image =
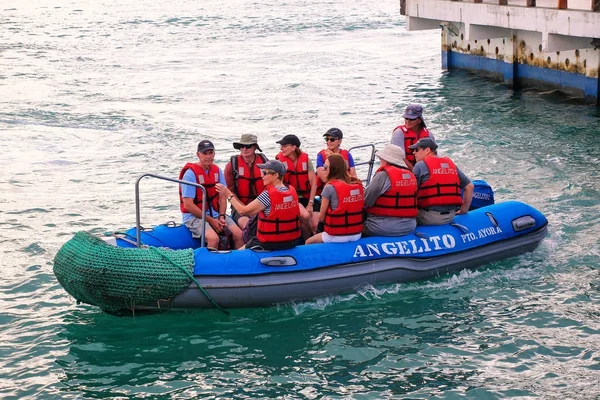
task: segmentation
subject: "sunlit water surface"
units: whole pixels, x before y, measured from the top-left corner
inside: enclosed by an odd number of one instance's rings
[[[593,398],[600,395],[600,274],[599,111],[549,93],[509,91],[505,86],[459,72],[441,72],[439,31],[407,32],[396,1],[213,1],[63,1],[4,0],[0,6],[0,253],[3,278],[0,287],[0,398],[393,398],[504,397]],[[290,132],[301,137],[304,149],[314,156],[322,146],[321,134],[334,125],[345,132],[345,147],[368,143],[385,144],[408,102],[424,104],[426,121],[446,153],[472,178],[485,179],[495,187],[497,200],[518,199],[538,207],[550,221],[550,235],[534,253],[426,282],[361,288],[354,293],[261,309],[233,310],[230,317],[213,310],[116,317],[89,306],[74,304],[52,275],[52,259],[61,245],[80,229],[100,233],[134,225],[134,181],[141,173],[150,172],[175,177],[184,163],[193,159],[196,143],[205,137],[215,141],[220,166],[234,153],[230,143],[246,132],[258,134],[262,149],[272,157],[278,149],[275,141]],[[142,215],[145,226],[180,219],[176,187],[150,179],[142,183]]]

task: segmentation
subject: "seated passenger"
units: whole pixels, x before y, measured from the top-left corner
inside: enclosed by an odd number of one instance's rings
[[[343,138],[343,134],[341,130],[337,128],[331,128],[323,135],[326,144],[326,148],[320,151],[317,155],[316,160],[317,190],[316,194],[321,195],[322,190],[327,180],[327,175],[324,169],[325,162],[329,155],[338,154],[342,156],[346,163],[349,175],[357,178],[355,167],[355,163],[351,154],[349,151],[340,148]]]
[[[324,231],[313,236],[307,240],[306,244],[320,243],[347,242],[355,241],[360,239],[363,226],[364,191],[361,181],[350,175],[344,158],[338,154],[328,155],[323,167],[327,177],[327,183],[323,188],[319,220],[324,223]]]
[[[216,191],[222,194],[230,203],[232,207],[241,215],[250,215],[258,213],[257,234],[246,243],[245,248],[259,246],[267,250],[289,249],[296,246],[301,234],[300,230],[298,197],[293,186],[287,187],[281,182],[286,170],[286,165],[276,159],[257,166],[261,169],[264,189],[255,200],[246,205],[236,198],[226,186],[221,184],[216,184]]]
[[[201,189],[190,185],[180,184],[180,205],[183,223],[191,232],[194,238],[204,237],[207,247],[218,248],[219,242],[219,235],[225,234],[227,229],[231,234],[236,248],[243,245],[241,230],[230,217],[225,214],[227,206],[225,199],[216,192],[215,187],[216,182],[225,183],[222,170],[214,164],[215,150],[213,143],[208,140],[202,140],[198,145],[196,155],[199,161],[194,163],[187,163],[180,172],[179,179],[184,181],[202,184],[207,192],[207,202],[205,219],[206,223],[204,233],[202,229],[202,203],[203,193]]]
[[[267,158],[263,155],[257,141],[257,136],[252,134],[242,134],[239,142],[233,142],[233,147],[241,152],[240,154],[232,156],[224,171],[225,180],[228,188],[232,191],[235,197],[242,203],[246,205],[256,198],[264,189],[260,171],[256,164],[268,162]],[[249,216],[242,216],[232,208],[232,217],[239,227],[243,230],[249,220]]]
[[[300,149],[301,142],[297,136],[289,133],[276,143],[280,144],[281,150],[275,158],[286,164],[287,168],[283,181],[284,185],[293,186],[297,192],[300,205],[300,216],[302,235],[305,240],[312,236],[316,227],[316,219],[313,227],[312,217],[315,203],[316,185],[316,177],[313,164],[306,153]],[[316,211],[319,211],[320,202],[317,206]]]
[[[464,214],[468,213],[472,198],[474,187],[469,178],[460,170],[456,166],[453,161],[446,157],[437,157],[437,145],[431,138],[423,138],[410,147],[415,155],[417,161],[413,169],[419,187],[417,198],[418,211],[417,220],[417,225],[439,225],[451,222],[456,214]],[[461,189],[464,189],[464,194],[461,198]]]
[[[367,214],[367,218],[364,224],[363,235],[368,236],[401,236],[412,232],[416,228],[417,204],[417,182],[415,176],[407,167],[404,160],[405,154],[402,148],[393,144],[386,144],[383,150],[376,153],[380,160],[380,167],[365,190],[365,203]]]

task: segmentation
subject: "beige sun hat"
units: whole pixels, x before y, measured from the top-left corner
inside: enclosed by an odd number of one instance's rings
[[[234,148],[239,150],[243,145],[256,145],[257,149],[262,152],[257,142],[257,136],[253,134],[242,134],[240,140],[236,142],[233,142],[233,146]]]
[[[389,143],[384,146],[383,150],[377,152],[376,154],[379,158],[384,160],[391,164],[401,167],[407,167],[404,161],[405,156],[405,152],[403,148],[393,144]]]

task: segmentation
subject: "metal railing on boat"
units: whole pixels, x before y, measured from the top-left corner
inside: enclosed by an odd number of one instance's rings
[[[357,164],[355,161],[355,167],[358,166],[365,165],[369,165],[368,171],[367,178],[363,180],[367,186],[370,182],[372,175],[376,152],[374,144],[363,144],[365,145],[360,145],[352,147],[347,151],[351,153],[352,151],[357,149],[370,147],[371,149],[371,153],[370,157],[368,161],[358,162]]]
[[[203,194],[202,199],[202,232],[204,232],[206,223],[205,214],[206,216],[206,200],[207,196],[206,189],[203,185],[196,183],[181,180],[158,175],[149,173],[141,175],[136,181],[135,188],[136,223],[136,244],[139,249],[141,242],[141,219],[140,204],[139,185],[141,180],[145,177],[150,177],[171,182],[193,186],[201,189]],[[201,240],[201,247],[204,247],[204,240]]]

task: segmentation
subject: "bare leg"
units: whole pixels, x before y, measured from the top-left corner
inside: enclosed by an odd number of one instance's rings
[[[306,240],[311,237],[313,230],[312,231],[311,220],[311,216],[310,214],[302,204],[299,204],[300,214],[300,221],[302,236],[304,240]]]
[[[310,244],[323,243],[322,237],[322,233],[319,233],[315,235],[306,240],[305,244]]]

